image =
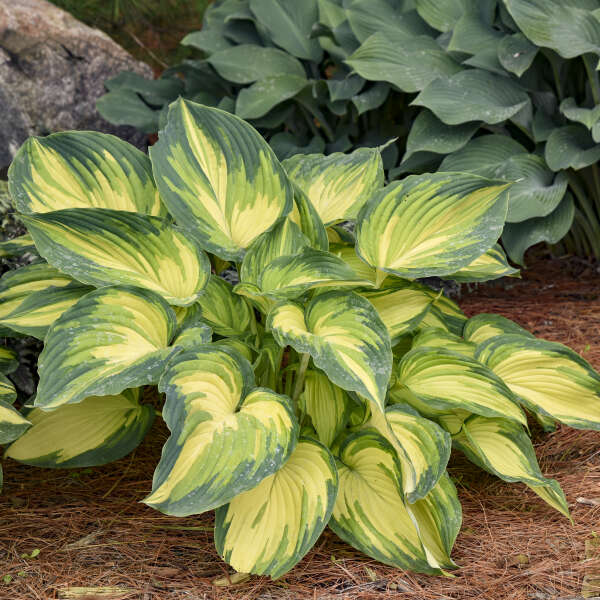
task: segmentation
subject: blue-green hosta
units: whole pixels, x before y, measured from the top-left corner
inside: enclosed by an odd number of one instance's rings
[[[325,181],[315,178],[314,168],[325,171],[340,159],[339,153],[396,140],[382,154],[390,179],[425,171],[462,171],[519,182],[512,187],[502,241],[512,259],[522,265],[526,249],[540,240],[555,244],[572,228],[565,243],[570,251],[600,257],[600,180],[596,164],[600,158],[600,81],[596,68],[600,54],[600,1],[588,0],[215,0],[205,13],[202,30],[188,34],[181,43],[199,53],[198,58],[168,69],[154,82],[132,73],[123,73],[105,83],[109,92],[98,101],[98,110],[112,123],[132,125],[153,133],[165,119],[168,105],[180,95],[251,120],[281,159],[289,159],[288,174],[301,180],[310,177],[313,191],[324,190]],[[362,195],[361,185],[351,186],[360,161],[368,158],[364,149],[353,158],[344,158],[348,178],[328,189],[326,197],[311,198],[326,225],[341,214],[354,219],[355,202]],[[367,187],[376,170],[363,174],[362,183]],[[290,159],[295,153],[311,154],[311,160]],[[349,184],[354,190],[337,197]]]
[[[580,357],[562,345],[538,339],[506,318],[484,314],[468,319],[454,302],[416,280],[430,274],[460,281],[477,281],[515,273],[497,243],[509,207],[508,182],[462,172],[415,175],[384,187],[380,153],[372,148],[327,157],[297,155],[281,164],[257,130],[227,112],[181,100],[171,106],[167,123],[148,159],[113,137],[89,132],[62,133],[25,142],[9,172],[10,185],[39,256],[36,262],[0,278],[0,325],[16,335],[32,335],[45,340],[38,367],[40,383],[34,398],[18,398],[9,376],[17,366],[16,354],[0,347],[0,439],[6,458],[49,469],[100,465],[130,453],[146,435],[157,412],[148,399],[161,403],[163,418],[170,432],[144,503],[168,514],[181,517],[216,509],[215,542],[219,554],[239,572],[281,577],[302,559],[326,527],[369,556],[396,567],[441,575],[456,567],[450,554],[462,520],[457,491],[447,469],[452,447],[462,450],[476,465],[509,482],[521,481],[568,518],[567,501],[558,483],[541,473],[527,430],[528,412],[547,426],[560,423],[579,428],[600,429],[600,376]],[[319,46],[300,38],[287,42],[309,56]],[[238,274],[235,285],[218,275],[228,266]],[[353,220],[356,237],[338,224]],[[272,14],[276,33],[280,16]]]

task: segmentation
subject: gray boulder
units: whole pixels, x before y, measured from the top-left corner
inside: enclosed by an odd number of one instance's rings
[[[52,132],[72,129],[101,131],[115,134],[141,148],[145,147],[146,137],[130,127],[112,125],[100,117],[95,107],[96,99],[105,92],[103,82],[125,69],[152,78],[152,71],[149,66],[136,60],[103,32],[83,24],[66,12],[44,0],[0,0],[0,172],[9,165],[16,151],[29,135],[45,135]]]

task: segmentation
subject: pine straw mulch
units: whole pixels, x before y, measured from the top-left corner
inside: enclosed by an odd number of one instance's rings
[[[190,518],[168,518],[138,502],[150,491],[152,473],[167,433],[159,424],[134,454],[105,467],[78,471],[48,471],[5,462],[5,490],[0,499],[0,599],[12,600],[65,598],[73,587],[119,587],[112,596],[87,595],[87,599],[106,597],[146,600],[307,599],[485,599],[538,600],[582,598],[582,587],[589,589],[585,596],[600,596],[600,546],[593,532],[600,534],[600,433],[563,428],[552,434],[537,433],[534,441],[543,472],[559,480],[565,491],[576,523],[572,526],[521,484],[508,485],[476,469],[460,456],[453,458],[449,470],[457,483],[465,519],[453,555],[460,568],[453,579],[410,574],[380,564],[356,552],[326,531],[315,547],[296,568],[276,582],[258,577],[236,586],[216,587],[212,582],[230,572],[214,551],[211,529],[212,515]],[[581,261],[547,261],[527,274],[526,278],[477,287],[459,301],[467,313],[497,312],[520,323],[544,338],[566,342],[600,369],[600,277],[597,267]],[[12,575],[10,583],[1,583],[4,575]],[[37,557],[29,557],[34,549],[41,551]]]

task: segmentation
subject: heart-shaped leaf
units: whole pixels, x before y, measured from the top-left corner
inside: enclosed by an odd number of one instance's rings
[[[227,348],[209,345],[178,354],[171,362],[161,379],[159,389],[167,396],[163,416],[171,432],[156,470],[151,493],[143,502],[163,512],[177,516],[198,514],[225,504],[241,493],[256,487],[262,480],[275,472],[286,462],[296,443],[298,427],[289,398],[277,394],[265,388],[254,388],[254,378],[251,365],[238,353]]]
[[[269,229],[291,210],[293,201],[292,189],[283,169],[268,145],[255,129],[237,117],[223,111],[180,99],[170,106],[167,125],[160,135],[160,140],[149,150],[156,179],[165,205],[179,223],[197,237],[203,247],[225,259],[240,261],[246,249],[256,237]]]
[[[301,439],[288,460],[277,472],[267,477],[256,487],[235,497],[229,504],[218,509],[216,513],[215,534],[215,544],[219,553],[236,571],[270,576],[276,578],[293,568],[312,547],[329,521],[337,493],[338,478],[335,462],[329,451],[314,440]]]
[[[391,374],[392,356],[388,331],[373,306],[364,298],[354,293],[332,291],[318,295],[306,307],[292,302],[278,305],[269,314],[267,325],[280,345],[290,345],[299,352],[310,353],[316,366],[322,369],[333,383],[346,390],[354,391],[373,401],[383,410],[388,382]]]

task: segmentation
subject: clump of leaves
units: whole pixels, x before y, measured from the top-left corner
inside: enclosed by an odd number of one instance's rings
[[[39,362],[39,385],[30,412],[14,409],[9,389],[0,407],[0,443],[10,443],[5,456],[34,466],[86,468],[123,457],[140,443],[156,415],[153,406],[139,402],[143,386],[156,386],[165,397],[162,415],[170,431],[145,504],[177,517],[216,509],[215,541],[219,554],[239,572],[281,577],[309,551],[325,527],[371,557],[397,567],[438,575],[455,567],[450,553],[461,524],[461,506],[446,468],[453,445],[477,465],[507,481],[521,481],[568,518],[568,505],[559,484],[541,473],[527,429],[526,410],[550,427],[558,421],[577,428],[600,429],[600,375],[568,347],[538,339],[508,319],[484,313],[468,320],[455,303],[416,281],[424,275],[471,281],[512,271],[497,244],[508,210],[507,183],[461,172],[418,175],[384,186],[381,157],[375,148],[324,157],[299,155],[280,163],[267,143],[249,124],[226,112],[180,99],[170,107],[166,125],[149,156],[108,135],[90,132],[61,133],[25,142],[10,168],[10,192],[44,262],[17,270],[0,293],[0,324],[45,339]],[[229,265],[239,274],[235,287],[217,274]],[[337,226],[348,219],[355,224],[355,236]]]
[[[383,155],[391,180],[413,172],[458,170],[514,181],[502,243],[513,261],[523,265],[525,249],[539,241],[558,242],[573,227],[565,247],[582,255],[600,257],[600,177],[595,163],[600,159],[600,86],[596,69],[600,47],[599,3],[595,0],[486,0],[482,2],[455,0],[305,0],[218,0],[206,11],[202,30],[187,35],[181,43],[203,51],[205,59],[189,61],[167,70],[155,83],[126,72],[107,82],[108,94],[99,100],[98,109],[111,122],[132,124],[149,133],[157,130],[170,102],[179,95],[230,111],[251,122],[266,137],[280,159],[299,153],[347,151],[360,146],[377,146],[397,136],[399,143],[389,146]]]

